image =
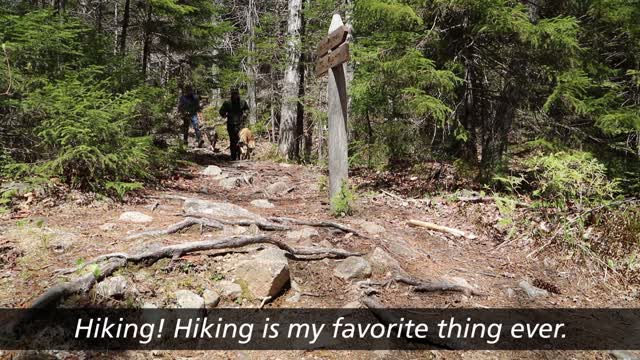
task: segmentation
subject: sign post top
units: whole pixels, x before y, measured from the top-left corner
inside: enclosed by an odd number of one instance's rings
[[[333,14],[333,15],[329,30],[328,32],[329,34],[344,25],[344,24],[340,15],[341,14],[335,13],[337,14]]]

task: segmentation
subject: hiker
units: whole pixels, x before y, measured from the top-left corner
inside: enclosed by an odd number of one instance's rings
[[[219,111],[220,116],[227,119],[227,126],[230,142],[231,158],[233,161],[240,160],[239,134],[240,130],[244,128],[245,116],[245,112],[249,111],[249,107],[246,101],[242,100],[238,88],[231,89],[230,100],[225,101]]]
[[[192,86],[188,85],[184,88],[182,95],[179,100],[178,110],[183,119],[183,140],[186,146],[188,144],[189,124],[194,128],[198,145],[198,147],[202,147],[204,143],[201,137],[199,122],[199,114],[202,109],[201,107],[200,100],[195,94]]]

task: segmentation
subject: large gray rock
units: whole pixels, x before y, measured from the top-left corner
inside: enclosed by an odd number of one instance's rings
[[[197,309],[204,308],[205,304],[205,300],[194,292],[187,290],[179,290],[175,292],[176,302],[179,308],[193,309]]]
[[[260,199],[258,200],[253,200],[251,203],[252,206],[258,208],[266,209],[270,209],[275,207],[276,206],[269,201],[265,199]]]
[[[373,252],[370,257],[370,261],[373,269],[376,273],[384,274],[390,271],[398,271],[402,269],[399,261],[394,258],[384,250],[380,248],[375,248]]]
[[[211,165],[202,171],[202,175],[216,177],[222,175],[222,169],[217,166],[213,165]]]
[[[153,221],[152,217],[142,213],[133,211],[131,212],[126,212],[120,215],[119,220],[119,221],[123,222],[134,223],[148,223]]]
[[[186,214],[202,215],[225,220],[252,220],[266,222],[266,219],[255,213],[249,211],[241,207],[231,203],[217,202],[195,199],[187,199],[184,203],[183,208]]]
[[[235,272],[237,280],[245,281],[248,290],[254,298],[264,298],[269,296],[273,297],[279,294],[283,288],[290,280],[290,275],[288,261],[283,251],[279,249],[269,248],[255,255],[253,259],[241,262],[236,268]]]
[[[362,279],[367,278],[371,276],[372,270],[371,266],[369,262],[363,258],[359,257],[351,257],[346,259],[336,266],[334,270],[334,276],[347,280],[356,279]]]
[[[274,195],[278,195],[283,193],[289,190],[290,186],[286,183],[282,181],[280,181],[267,186],[266,190],[268,194]]]
[[[241,286],[233,282],[226,280],[222,280],[215,283],[214,288],[217,293],[224,299],[235,300],[242,296],[242,290]]]
[[[204,301],[205,307],[209,309],[215,307],[219,304],[220,300],[220,296],[216,291],[210,290],[205,290],[203,294]]]
[[[106,279],[97,284],[95,288],[96,293],[104,297],[109,298],[118,298],[124,296],[128,286],[127,280],[122,276],[115,276]]]
[[[538,288],[532,285],[526,280],[522,280],[519,284],[520,288],[522,288],[528,296],[532,299],[540,297],[545,297],[549,295],[549,294],[546,290]]]
[[[365,221],[360,222],[360,227],[366,232],[371,235],[378,235],[383,233],[386,231],[385,228],[378,224],[371,222]]]

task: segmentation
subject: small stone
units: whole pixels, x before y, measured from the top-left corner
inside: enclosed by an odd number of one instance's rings
[[[222,169],[217,166],[214,165],[210,165],[212,166],[209,166],[202,171],[202,175],[209,176],[218,176],[222,175]]]
[[[205,303],[205,307],[209,309],[215,307],[219,304],[220,300],[220,295],[216,292],[212,290],[205,290],[203,294],[204,301]]]
[[[142,213],[138,212],[125,212],[119,217],[119,221],[123,222],[134,223],[148,223],[153,221],[152,217]]]
[[[366,232],[371,235],[378,235],[383,233],[387,230],[385,228],[378,224],[366,221],[364,221],[360,223],[360,227]]]
[[[66,232],[60,231],[54,230],[56,231],[52,231],[53,237],[49,240],[48,244],[48,248],[59,254],[65,253],[73,247],[75,242],[77,239],[76,235]]]
[[[116,229],[117,225],[113,223],[105,223],[99,227],[100,230],[105,231],[112,231]]]
[[[527,281],[526,280],[522,280],[519,284],[519,285],[525,292],[532,299],[540,297],[545,297],[549,295],[549,294],[546,290],[538,288],[532,285]]]
[[[142,304],[141,308],[144,309],[156,309],[158,308],[154,303],[146,302]]]
[[[610,352],[611,355],[617,360],[636,360],[640,359],[640,355],[637,355],[639,354],[624,350],[615,350]]]
[[[240,186],[242,183],[241,179],[240,179],[236,177],[229,177],[231,178],[227,178],[220,180],[219,184],[223,189],[228,190],[232,190]]]
[[[115,276],[104,280],[97,284],[95,288],[97,294],[107,298],[118,298],[124,296],[128,286],[127,280],[122,276]]]
[[[508,298],[513,298],[515,295],[515,290],[511,288],[507,288],[505,291],[506,294]]]
[[[275,207],[276,206],[269,201],[265,199],[260,199],[258,200],[253,200],[251,203],[252,206],[258,208],[266,209],[270,209]]]
[[[284,182],[280,181],[270,185],[266,188],[266,191],[270,194],[274,195],[278,195],[285,192],[290,188],[288,184]]]
[[[247,232],[248,234],[252,235],[256,235],[260,234],[260,229],[256,224],[252,224],[248,227]]]
[[[372,272],[371,266],[368,261],[360,257],[350,257],[338,264],[334,270],[334,276],[347,280],[356,279],[362,279],[370,277]]]
[[[293,303],[297,303],[299,302],[301,298],[301,294],[296,292],[295,294],[290,297],[286,299],[286,302]]]
[[[259,215],[237,205],[230,203],[209,201],[197,199],[188,199],[184,201],[183,209],[186,214],[201,215],[224,220],[253,220],[261,222],[266,222],[266,219]]]
[[[343,306],[344,309],[356,309],[361,308],[361,303],[358,301],[353,301],[348,303]]]
[[[223,233],[226,235],[242,235],[247,233],[248,229],[246,227],[238,226],[228,226],[224,228]]]
[[[193,292],[188,290],[179,290],[175,292],[177,305],[181,308],[192,309],[197,309],[204,308],[205,304],[205,300],[201,297]]]
[[[288,239],[293,240],[302,240],[309,239],[314,237],[318,237],[320,236],[319,232],[316,229],[307,227],[302,229],[294,231],[289,231],[286,235]]]
[[[242,294],[242,290],[241,286],[233,282],[226,280],[222,280],[217,282],[214,286],[215,289],[223,299],[235,300],[239,298]]]

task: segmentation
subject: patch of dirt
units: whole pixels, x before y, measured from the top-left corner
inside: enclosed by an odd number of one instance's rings
[[[136,202],[122,204],[96,199],[81,205],[73,203],[55,207],[31,207],[29,220],[6,219],[0,222],[3,234],[0,238],[0,307],[19,307],[27,305],[49,287],[66,278],[54,275],[54,270],[72,267],[81,259],[87,260],[102,254],[133,251],[154,244],[168,245],[200,240],[222,232],[201,232],[196,228],[172,235],[128,241],[123,238],[133,233],[164,227],[182,220],[182,202],[176,196],[235,203],[266,218],[274,216],[313,220],[330,220],[340,222],[360,231],[362,219],[382,225],[387,231],[365,239],[329,229],[318,229],[320,236],[299,242],[287,239],[284,233],[272,234],[293,246],[332,246],[370,254],[378,246],[400,262],[405,272],[418,279],[449,277],[462,278],[487,296],[468,296],[461,293],[414,293],[409,286],[395,283],[380,289],[377,299],[388,307],[436,308],[461,307],[516,308],[558,308],[637,307],[639,288],[620,281],[590,262],[576,264],[577,255],[545,251],[528,258],[533,246],[532,239],[515,237],[506,245],[501,245],[505,233],[492,227],[501,216],[495,205],[472,203],[454,203],[441,198],[422,198],[434,176],[426,175],[418,180],[394,175],[356,173],[355,179],[371,189],[390,188],[393,192],[421,198],[409,199],[377,192],[362,194],[357,201],[355,216],[339,219],[331,218],[326,194],[318,188],[322,174],[317,168],[260,161],[227,162],[227,156],[198,150],[193,157],[199,164],[181,170],[182,176],[166,180],[158,190],[146,190]],[[161,306],[171,305],[173,291],[186,288],[200,294],[222,279],[228,279],[234,264],[248,254],[218,252],[193,253],[176,260],[165,259],[147,268],[128,267],[118,273],[129,280],[136,292],[136,297],[121,300],[99,299],[94,294],[69,300],[82,304],[107,304],[113,306],[136,306],[146,301]],[[338,308],[358,300],[362,294],[355,281],[346,281],[333,276],[336,260],[304,261],[290,260],[290,271],[298,289],[288,288],[265,307],[307,307]],[[129,358],[213,358],[351,358],[371,359],[371,353],[314,351],[306,352],[163,352],[157,354],[130,352],[116,355]],[[519,358],[573,358],[588,359],[607,358],[606,354],[594,352],[464,352],[448,353],[437,351],[414,353],[389,351],[373,353],[376,358],[474,359]],[[200,175],[205,165],[217,165],[226,173],[252,179],[231,190],[223,189],[216,178]],[[477,239],[469,240],[406,225],[409,219],[427,221],[477,234]],[[73,245],[60,252],[48,246],[44,227],[76,236]],[[524,278],[553,293],[546,297],[531,299],[517,285]],[[123,223],[117,220],[124,211],[138,211],[153,217],[150,224]],[[268,194],[265,189],[279,180],[289,184],[294,190],[283,194]],[[247,300],[238,302],[222,302],[223,307],[257,307],[260,301]],[[252,208],[250,201],[266,198],[276,206],[271,209]],[[385,281],[388,274],[376,273],[372,281]],[[298,301],[287,301],[299,291],[303,292]],[[255,251],[255,246],[243,251]]]

